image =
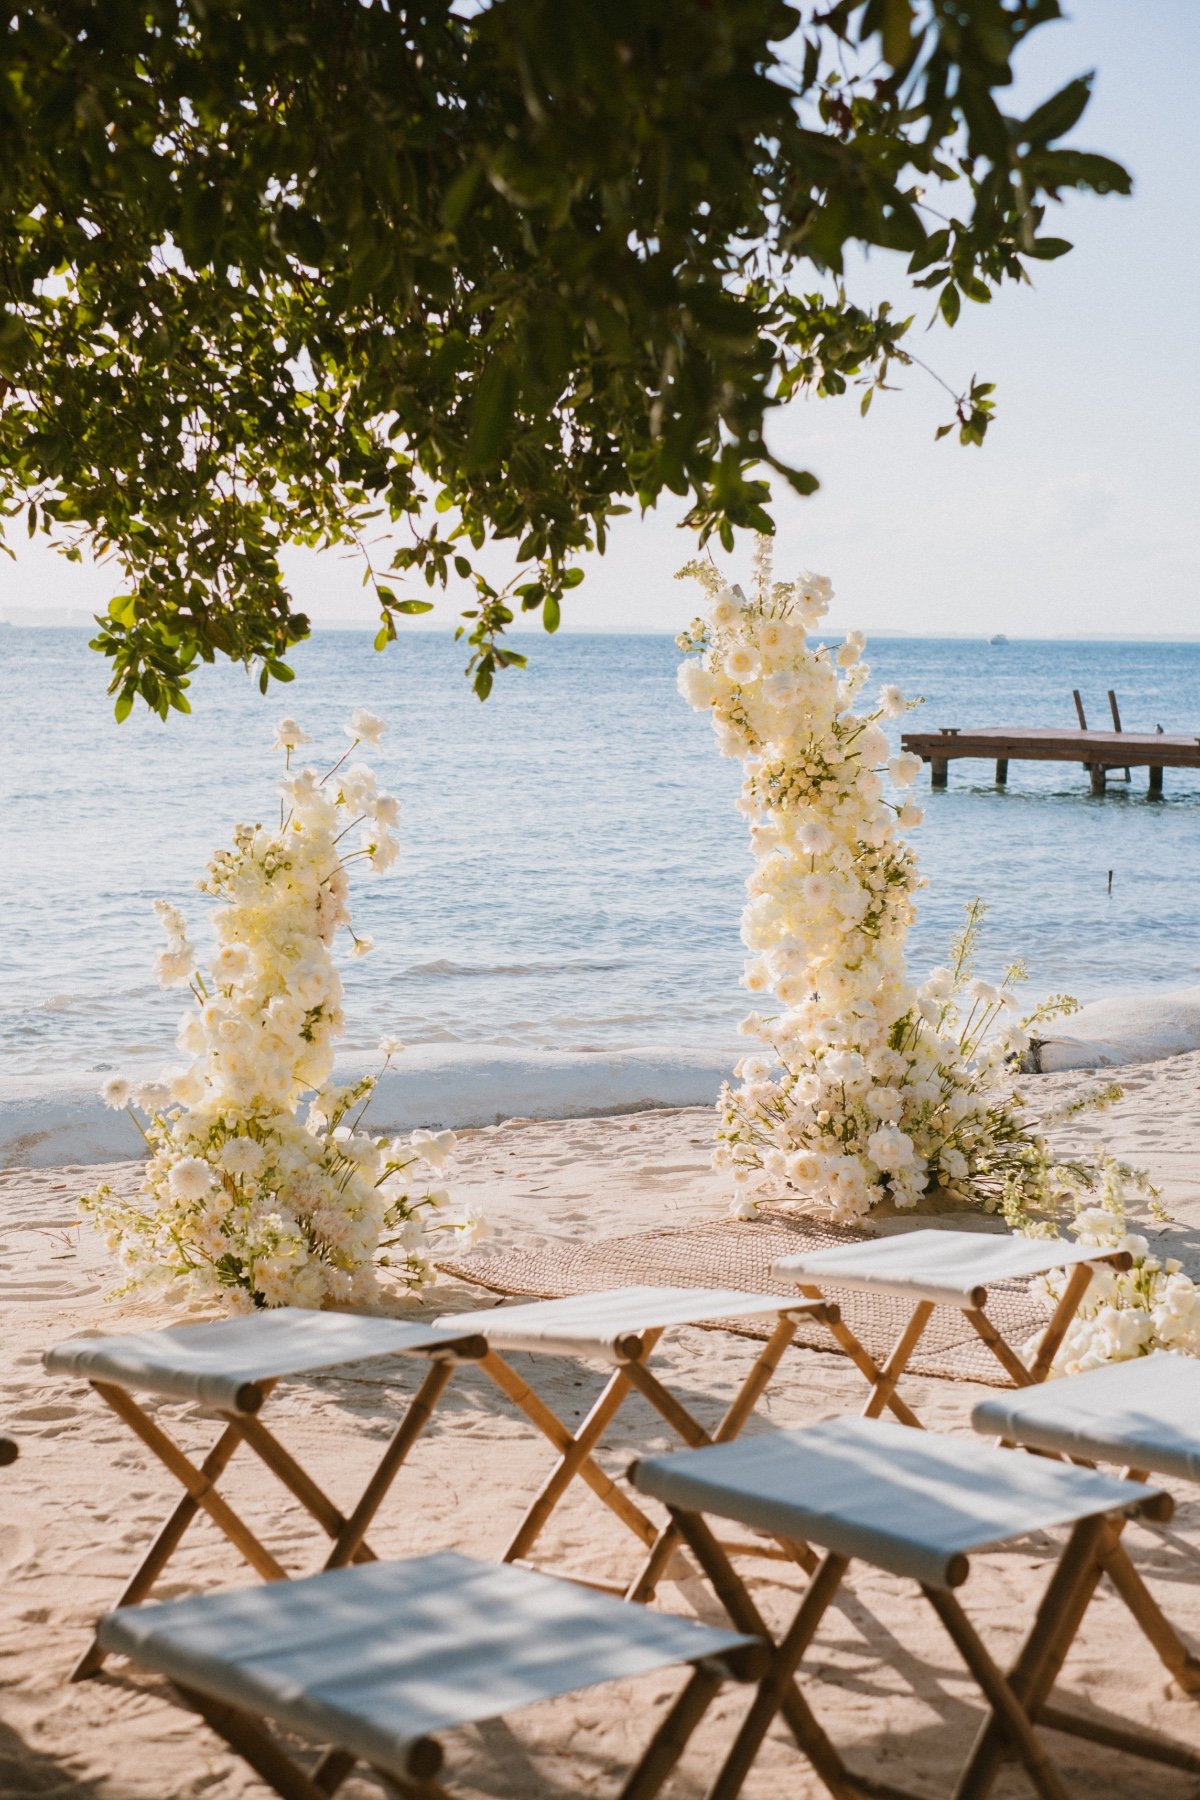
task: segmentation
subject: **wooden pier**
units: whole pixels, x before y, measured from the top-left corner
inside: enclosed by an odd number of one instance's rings
[[[1164,768],[1200,768],[1200,735],[1011,727],[989,727],[972,730],[946,727],[937,732],[906,732],[902,738],[903,748],[920,756],[931,768],[932,787],[946,788],[950,761],[962,759],[986,759],[994,762],[996,785],[1005,786],[1010,760],[1079,763],[1089,772],[1092,794],[1103,795],[1109,771],[1147,767],[1149,798],[1162,798]]]

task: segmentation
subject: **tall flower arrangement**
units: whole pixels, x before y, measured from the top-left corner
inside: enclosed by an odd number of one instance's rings
[[[482,1223],[471,1211],[451,1220],[440,1174],[455,1146],[453,1133],[421,1131],[389,1142],[362,1129],[376,1076],[341,1086],[333,1082],[334,1046],[343,1029],[342,983],[331,952],[341,931],[349,932],[356,955],[370,951],[371,941],[354,933],[349,910],[350,872],[356,863],[384,872],[397,861],[399,802],[380,790],[369,767],[348,761],[360,744],[377,745],[385,727],[361,709],[346,728],[352,745],[325,773],[291,766],[293,752],[310,740],[292,719],[280,724],[275,745],[286,757],[278,825],[237,825],[229,848],[216,850],[198,887],[217,902],[212,917],[217,949],[202,971],[182,912],[163,901],[155,906],[168,938],[157,965],[163,985],[189,985],[194,1000],[181,1022],[177,1043],[193,1059],[181,1073],[136,1087],[118,1076],[101,1090],[109,1106],[128,1108],[146,1139],[151,1155],[140,1195],[130,1201],[104,1185],[81,1202],[130,1273],[126,1287],[180,1287],[241,1306],[358,1304],[375,1298],[381,1262],[411,1286],[432,1278],[430,1247],[438,1231],[473,1238]],[[381,1046],[385,1066],[403,1046],[387,1039]]]
[[[1030,1041],[1013,990],[1021,970],[1013,967],[998,986],[973,978],[971,961],[981,910],[973,907],[950,963],[917,987],[908,975],[904,948],[922,878],[905,834],[923,815],[907,794],[922,764],[915,755],[892,755],[881,722],[904,713],[907,701],[891,686],[867,703],[862,633],[850,633],[834,651],[808,638],[827,611],[832,592],[828,578],[807,574],[790,583],[773,580],[769,540],[758,539],[750,597],[702,560],[681,569],[708,593],[707,613],[681,635],[680,690],[694,708],[710,712],[721,751],[744,764],[741,810],[748,817],[755,863],[742,923],[745,987],[775,1004],[748,1016],[740,1028],[758,1046],[740,1061],[719,1102],[716,1162],[729,1169],[740,1193],[734,1211],[751,1212],[764,1185],[783,1189],[841,1221],[854,1221],[885,1200],[907,1209],[932,1190],[1021,1218],[1103,1178],[1104,1169],[1057,1161],[1011,1084],[1008,1062]]]

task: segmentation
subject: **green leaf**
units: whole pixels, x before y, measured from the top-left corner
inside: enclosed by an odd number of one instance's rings
[[[542,612],[544,629],[549,633],[553,633],[558,630],[561,619],[561,612],[559,600],[554,595],[547,595],[544,602]]]
[[[124,595],[111,598],[107,609],[109,616],[122,625],[130,625],[134,622],[136,603],[135,596]]]
[[[131,714],[133,703],[133,693],[129,690],[124,690],[119,694],[114,707],[114,716],[117,723],[122,723]]]
[[[1073,247],[1071,242],[1062,238],[1046,237],[1035,239],[1025,252],[1030,257],[1041,260],[1054,260],[1069,252]]]
[[[393,634],[385,624],[376,634],[373,641],[373,648],[378,652],[385,650],[389,642],[392,641]]]
[[[911,0],[883,0],[882,41],[884,56],[893,69],[899,69],[905,66],[911,57],[914,47],[913,25],[915,16]]]
[[[582,584],[585,578],[585,573],[583,569],[576,566],[565,570],[561,577],[561,586],[565,589],[572,589]]]
[[[1070,82],[1056,94],[1036,108],[1020,127],[1020,141],[1041,146],[1069,131],[1081,116],[1090,100],[1094,74],[1087,74]]]
[[[450,184],[444,195],[440,211],[443,224],[451,231],[456,229],[466,212],[478,186],[483,172],[481,163],[472,160]]]
[[[434,610],[434,603],[415,599],[403,599],[394,603],[392,610],[409,615],[423,614]]]
[[[1128,195],[1132,190],[1132,178],[1122,165],[1103,155],[1067,149],[1044,152],[1036,158],[1036,172],[1050,190],[1067,186],[1090,190],[1102,195],[1109,193]]]
[[[959,293],[953,282],[949,282],[939,295],[939,309],[943,318],[949,326],[953,326],[959,317],[961,305]]]
[[[476,385],[471,412],[471,424],[467,446],[468,465],[476,469],[495,463],[511,429],[516,395],[516,384],[513,370],[502,356],[493,353]]]

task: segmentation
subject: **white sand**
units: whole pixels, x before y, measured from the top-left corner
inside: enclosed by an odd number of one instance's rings
[[[85,1386],[44,1377],[42,1347],[76,1332],[167,1320],[169,1313],[108,1304],[111,1271],[103,1248],[75,1225],[74,1196],[102,1173],[94,1167],[0,1173],[0,1319],[5,1349],[0,1424],[21,1440],[21,1461],[0,1473],[0,1794],[99,1800],[232,1799],[265,1791],[165,1690],[122,1669],[77,1687],[65,1675],[177,1491]],[[559,1123],[514,1122],[465,1134],[456,1190],[484,1202],[498,1230],[523,1243],[601,1237],[721,1214],[723,1191],[708,1167],[709,1114],[701,1109]],[[911,1587],[861,1569],[810,1654],[812,1702],[857,1766],[925,1794],[946,1794],[971,1741],[976,1701],[938,1624]],[[449,1545],[497,1554],[547,1464],[548,1449],[478,1376],[460,1375],[371,1536],[385,1554]],[[661,1677],[560,1702],[454,1740],[450,1767],[460,1793],[520,1799],[612,1794],[675,1680]],[[1196,1131],[1200,1052],[1121,1072],[1128,1098],[1102,1119],[1076,1120],[1063,1144],[1097,1142],[1150,1168],[1178,1222],[1162,1238],[1200,1274],[1200,1155]],[[389,1365],[282,1388],[267,1413],[283,1438],[344,1503],[357,1494],[415,1374]],[[1182,1699],[1116,1599],[1102,1592],[1067,1668],[1066,1685],[1115,1718],[1147,1722],[1200,1746],[1200,1702]],[[1046,1541],[978,1560],[961,1598],[1002,1660],[1014,1652],[1054,1551]],[[1182,1628],[1200,1643],[1200,1496],[1180,1488],[1171,1525],[1132,1533],[1136,1556]],[[1200,1779],[1142,1765],[1058,1736],[1049,1741],[1073,1794],[1167,1800],[1200,1795]],[[762,1424],[798,1423],[858,1405],[862,1383],[839,1357],[791,1353],[762,1410]],[[728,1334],[691,1332],[677,1337],[662,1365],[705,1420],[712,1421],[755,1347]],[[320,1539],[248,1458],[227,1489],[290,1567],[313,1567]],[[551,1545],[602,1574],[628,1568],[631,1540],[587,1497],[560,1514]],[[823,1791],[780,1729],[774,1731],[745,1791],[753,1799],[804,1800]],[[202,1520],[163,1595],[243,1578],[236,1559]],[[565,1362],[521,1358],[525,1371],[566,1418],[579,1418],[597,1386],[597,1371]],[[699,1797],[745,1699],[729,1689],[669,1792]],[[911,1380],[906,1391],[930,1423],[962,1430],[976,1390],[965,1384]],[[641,1403],[630,1404],[608,1454],[611,1467],[666,1439]],[[765,1612],[780,1621],[804,1583],[758,1563],[755,1592]],[[704,1584],[683,1569],[661,1592],[664,1605],[717,1618]],[[189,1407],[166,1407],[161,1414],[192,1450],[211,1440],[214,1425]],[[481,1304],[480,1291],[441,1285],[425,1303],[438,1309]],[[1055,1098],[1086,1085],[1087,1077],[1059,1074],[1028,1086]],[[114,1182],[136,1183],[136,1163],[107,1169]],[[1011,1772],[995,1791],[1002,1797],[1029,1792]],[[341,1790],[355,1797],[379,1791],[364,1781]]]

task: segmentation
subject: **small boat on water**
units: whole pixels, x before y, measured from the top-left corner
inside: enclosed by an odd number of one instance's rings
[[[998,633],[989,638],[989,643],[994,646],[999,645],[1006,645],[1009,641],[1006,635],[1002,633]]]

